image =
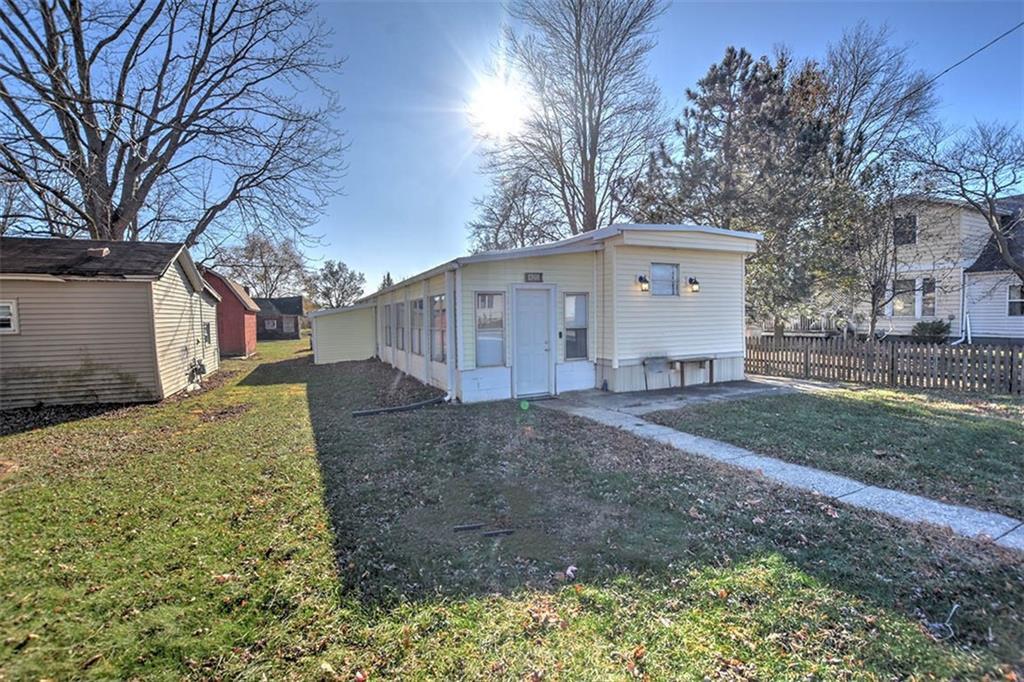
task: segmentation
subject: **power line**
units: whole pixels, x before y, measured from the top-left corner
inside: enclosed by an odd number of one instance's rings
[[[1010,34],[1024,26],[1024,20],[1017,24],[960,60],[942,71],[921,85],[919,89],[923,89],[933,83],[947,73],[966,62],[975,56],[993,45]]]

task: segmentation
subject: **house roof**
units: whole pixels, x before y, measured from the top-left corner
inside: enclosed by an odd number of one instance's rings
[[[1009,270],[1009,267],[999,250],[997,243],[993,235],[988,241],[979,256],[973,264],[964,270],[967,272],[987,272]],[[1010,252],[1018,262],[1024,262],[1024,222],[1018,222],[1013,228],[1007,238]]]
[[[707,226],[678,224],[614,224],[609,226],[550,243],[505,250],[496,250],[455,258],[423,272],[398,282],[391,286],[358,299],[355,304],[366,302],[380,295],[415,282],[470,263],[505,260],[535,256],[541,256],[597,250],[603,247],[599,243],[629,231],[643,231],[710,234],[757,241],[761,241],[763,237],[760,233],[731,230]]]
[[[295,315],[302,316],[304,313],[302,296],[294,296],[290,297],[262,298],[253,299],[258,307],[260,312],[271,315]]]
[[[241,284],[215,271],[208,268],[202,268],[202,272],[205,278],[211,276],[220,280],[242,305],[245,309],[251,312],[260,312],[260,307],[249,295]]]
[[[81,277],[111,277],[153,279],[160,277],[183,250],[185,245],[178,243],[156,242],[139,242],[9,237],[0,237],[0,274],[30,274]],[[96,248],[109,250],[105,256],[95,253]]]

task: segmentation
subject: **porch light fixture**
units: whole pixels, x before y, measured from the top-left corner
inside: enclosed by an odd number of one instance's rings
[[[637,280],[640,286],[640,290],[643,292],[647,292],[650,291],[650,282],[647,276],[643,274],[639,274]]]
[[[695,278],[691,277],[687,279],[690,289],[690,291],[696,293],[700,291],[700,282]]]

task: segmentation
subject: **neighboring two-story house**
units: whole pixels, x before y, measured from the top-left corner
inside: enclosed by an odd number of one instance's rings
[[[894,235],[898,260],[897,275],[890,291],[896,292],[877,323],[877,333],[895,336],[909,336],[915,324],[922,321],[944,320],[950,323],[950,339],[970,338],[974,343],[1024,343],[1024,314],[1020,279],[1009,269],[999,252],[985,218],[968,205],[933,200],[914,202],[911,210],[897,218]],[[1008,220],[1024,207],[1024,194],[1001,201]],[[1024,229],[1018,224],[1011,242],[1018,253],[1024,250]]]

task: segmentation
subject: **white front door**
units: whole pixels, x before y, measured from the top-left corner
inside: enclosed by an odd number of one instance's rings
[[[550,327],[550,292],[546,289],[523,289],[515,290],[515,347],[513,356],[516,396],[523,396],[544,394],[550,392],[550,356],[551,350]]]

